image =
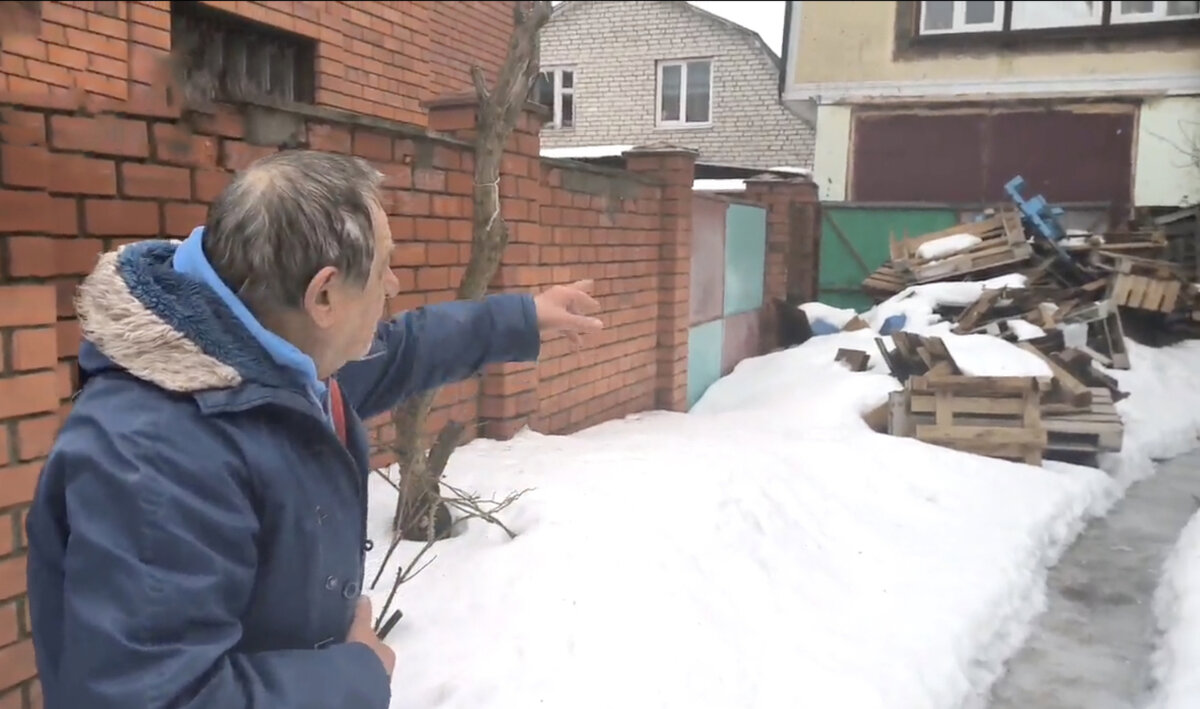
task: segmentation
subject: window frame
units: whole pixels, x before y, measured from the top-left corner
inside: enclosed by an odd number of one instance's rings
[[[551,74],[552,80],[551,92],[552,96],[552,105],[547,107],[552,111],[551,120],[542,127],[556,130],[573,130],[578,124],[578,103],[575,99],[576,80],[578,72],[576,67],[572,65],[555,65],[539,68],[539,75]],[[564,126],[562,122],[562,99],[565,94],[570,94],[572,98],[572,121],[570,126]],[[563,73],[570,73],[572,77],[571,87],[565,89],[562,85]]]
[[[684,130],[709,128],[713,126],[715,73],[716,63],[712,57],[693,57],[684,59],[658,60],[656,68],[655,97],[654,109],[655,125],[657,129]],[[692,63],[707,63],[709,68],[708,87],[708,103],[707,120],[688,122],[687,117],[687,66]],[[662,107],[664,70],[671,66],[680,66],[680,87],[679,120],[664,120]]]
[[[1154,0],[1151,13],[1124,13],[1119,11],[1122,3],[1118,0],[1113,2],[1112,25],[1133,25],[1149,23],[1168,22],[1179,22],[1200,19],[1200,9],[1195,13],[1184,15],[1167,15],[1168,2],[1164,0]]]
[[[993,0],[995,11],[993,22],[967,25],[965,19],[967,0],[953,0],[953,19],[951,28],[928,30],[924,28],[924,18],[928,0],[920,0],[909,4],[916,5],[914,35],[918,38],[924,38],[968,35],[973,36],[984,35],[1025,36],[1030,33],[1059,33],[1104,30],[1109,31],[1130,26],[1161,25],[1171,26],[1192,21],[1200,21],[1200,13],[1170,16],[1166,14],[1167,0],[1153,0],[1155,9],[1150,13],[1125,14],[1120,12],[1120,0],[1098,0],[1094,2],[1093,17],[1091,22],[1043,27],[1017,28],[1012,26],[1014,0]],[[1048,3],[1055,0],[1041,0]]]
[[[997,54],[1022,54],[1033,52],[1052,54],[1073,54],[1081,51],[1096,52],[1120,52],[1152,50],[1164,46],[1183,48],[1200,48],[1200,16],[1175,16],[1165,19],[1156,17],[1133,21],[1114,21],[1114,0],[1100,0],[1100,22],[1047,27],[1013,28],[1013,0],[1003,0],[1004,22],[1001,29],[986,31],[964,31],[921,33],[924,0],[899,0],[896,4],[892,56],[895,61],[918,60],[951,56],[993,56]]]
[[[1005,20],[1005,2],[1001,0],[993,0],[993,20],[988,23],[966,24],[966,0],[952,0],[952,19],[950,28],[942,29],[927,29],[923,26],[928,0],[921,0],[919,4],[918,24],[917,31],[922,36],[933,36],[951,34],[960,34],[976,32],[990,32],[1003,30]]]

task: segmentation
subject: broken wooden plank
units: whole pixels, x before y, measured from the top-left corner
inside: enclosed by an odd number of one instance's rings
[[[1088,386],[1052,358],[1026,342],[1021,342],[1016,346],[1038,357],[1045,362],[1051,371],[1054,386],[1052,390],[1049,403],[1063,403],[1075,408],[1086,408],[1091,405],[1092,393]]]
[[[845,348],[839,348],[835,356],[835,361],[847,364],[851,372],[861,372],[866,371],[869,363],[870,357],[868,353],[864,351]]]

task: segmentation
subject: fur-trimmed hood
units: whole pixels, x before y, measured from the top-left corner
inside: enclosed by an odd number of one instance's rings
[[[95,269],[81,284],[75,302],[85,341],[79,360],[85,375],[113,366],[171,392],[186,393],[235,388],[247,382],[297,389],[304,386],[285,369],[279,367],[266,349],[213,290],[203,282],[173,268],[173,257],[182,242],[154,240],[132,244],[102,255]]]

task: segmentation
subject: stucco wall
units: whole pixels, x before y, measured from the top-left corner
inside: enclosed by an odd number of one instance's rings
[[[1050,44],[1023,48],[1019,51],[995,51],[947,52],[924,58],[894,58],[896,13],[896,2],[873,1],[857,2],[840,1],[810,2],[792,3],[801,8],[798,36],[792,36],[791,82],[798,84],[818,82],[935,81],[975,81],[1000,78],[1046,78],[1163,75],[1200,73],[1200,47],[1166,43],[1153,50],[1132,47],[1066,51],[1056,50]]]

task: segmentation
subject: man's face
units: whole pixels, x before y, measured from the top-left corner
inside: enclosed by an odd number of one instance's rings
[[[387,299],[396,295],[399,289],[399,282],[389,265],[393,247],[392,236],[385,212],[376,202],[372,206],[372,215],[376,242],[374,261],[364,288],[343,283],[339,285],[339,299],[342,312],[335,327],[336,347],[341,360],[348,362],[362,358],[369,352],[379,323],[385,312]]]

